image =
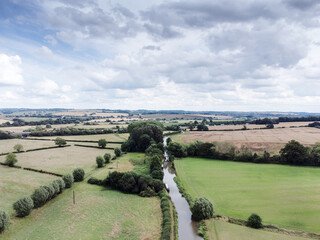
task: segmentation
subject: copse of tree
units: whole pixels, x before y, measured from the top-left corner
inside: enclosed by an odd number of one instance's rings
[[[16,155],[13,153],[9,153],[6,157],[5,164],[11,167],[13,167],[18,161]]]
[[[107,144],[107,141],[105,139],[102,139],[98,140],[98,146],[102,148],[105,148]]]
[[[305,147],[297,141],[293,140],[290,140],[285,146],[285,147],[280,150],[280,154],[281,160],[285,162],[286,163],[288,163],[296,165],[303,165],[307,159],[308,155],[307,152],[307,148]]]
[[[207,131],[210,129],[203,123],[199,124],[197,126],[197,131]]]
[[[23,145],[21,144],[17,144],[13,147],[15,151],[19,152],[23,151]]]
[[[11,139],[15,137],[11,134],[3,131],[0,131],[0,139]]]
[[[213,217],[214,209],[213,210],[213,205],[208,199],[204,198],[199,198],[195,199],[194,203],[191,209],[192,215],[192,219],[196,221],[200,221],[205,219],[209,219]]]
[[[130,134],[129,139],[125,142],[123,143],[121,147],[122,151],[127,152],[143,152],[153,143],[157,144],[161,142],[162,142],[163,136],[163,131],[162,124],[154,121],[141,121],[143,122],[139,122],[133,123],[128,126],[128,130]]]
[[[58,137],[54,140],[56,142],[54,143],[60,147],[65,146],[67,143],[65,139]]]
[[[187,150],[185,146],[176,142],[170,142],[167,146],[167,150],[176,157],[182,158],[180,157],[186,157],[187,155]]]

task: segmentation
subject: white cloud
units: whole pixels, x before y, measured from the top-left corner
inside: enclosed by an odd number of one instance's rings
[[[9,56],[5,54],[0,54],[0,86],[3,85],[23,85],[24,83],[22,72],[20,66],[22,62],[20,57],[18,55],[14,56]]]
[[[45,79],[42,81],[38,82],[34,84],[34,93],[41,96],[49,95],[53,95],[55,93],[59,90],[59,86],[58,85],[55,81],[49,79]]]

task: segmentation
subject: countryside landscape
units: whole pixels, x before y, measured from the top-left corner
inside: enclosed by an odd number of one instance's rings
[[[0,240],[209,240],[305,240],[320,239],[320,19],[320,2],[315,0],[236,0],[155,0],[151,1],[139,0],[32,0],[0,0]]]

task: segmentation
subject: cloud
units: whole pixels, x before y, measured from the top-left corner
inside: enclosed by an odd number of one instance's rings
[[[9,56],[5,54],[0,54],[0,86],[3,85],[23,85],[24,83],[22,72],[20,66],[22,62],[20,57],[18,55],[14,56]]]
[[[43,81],[35,83],[34,86],[34,93],[37,95],[43,96],[52,95],[58,91],[59,90],[59,86],[58,85],[55,81],[48,79],[44,79]]]

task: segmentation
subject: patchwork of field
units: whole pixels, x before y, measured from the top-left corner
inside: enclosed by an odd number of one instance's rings
[[[113,150],[108,150],[102,149],[71,146],[72,147],[57,148],[38,151],[35,151],[17,154],[18,161],[17,165],[25,167],[48,171],[55,173],[65,175],[63,174],[71,173],[75,168],[80,167],[84,169],[86,173],[91,171],[96,168],[96,156],[103,156],[107,152],[113,155]],[[0,156],[0,162],[5,162],[5,156]]]
[[[230,142],[239,148],[243,144],[248,147],[252,150],[257,152],[267,150],[271,152],[277,152],[282,147],[289,141],[293,139],[298,141],[303,144],[307,145],[311,145],[315,143],[320,141],[320,129],[307,127],[300,127],[298,128],[289,128],[273,129],[255,130],[233,131],[192,131],[177,135],[173,135],[172,139],[176,141],[181,142],[186,144],[197,140],[207,142],[212,142],[216,141],[223,142]]]
[[[278,124],[274,124],[274,128],[283,128],[298,127],[307,126],[309,123],[313,123],[311,122],[282,122]],[[217,125],[215,126],[209,126],[209,130],[238,130],[243,128],[245,126],[243,125]],[[262,129],[266,127],[266,125],[250,124],[245,124],[246,128],[249,129]]]
[[[46,147],[55,146],[54,142],[52,141],[31,140],[15,139],[10,139],[6,140],[0,140],[0,153],[4,153],[16,151],[12,148],[17,144],[21,144],[23,146],[23,150],[25,151],[31,149]]]
[[[82,140],[97,141],[100,139],[106,139],[106,141],[119,141],[119,142],[127,140],[129,136],[129,134],[125,133],[123,134],[106,134],[88,135],[69,136],[60,136],[64,139],[69,140]],[[53,136],[55,137],[44,137],[42,138],[49,139],[54,139],[58,136]]]
[[[261,230],[254,229],[225,222],[219,221],[209,220],[211,221],[206,221],[208,226],[209,234],[210,239],[227,240],[246,240],[250,239],[257,240],[310,240],[310,238],[307,238],[290,235],[283,234],[272,232]]]
[[[320,233],[320,226],[318,221],[320,217],[320,168],[304,167],[296,167],[280,165],[264,164],[242,163],[196,158],[185,158],[180,160],[175,160],[175,165],[178,175],[189,193],[194,197],[205,197],[212,201],[215,207],[215,212],[218,214],[245,219],[253,213],[259,214],[263,220],[263,223],[274,224],[280,227],[284,228],[309,232]]]
[[[210,117],[214,119],[230,119],[234,118],[232,116],[216,115],[212,115],[194,114],[144,114],[140,116],[145,119],[164,119],[169,120],[176,119],[195,120],[199,119],[208,118]]]
[[[32,194],[35,188],[39,187],[40,185],[44,185],[51,182],[55,179],[57,179],[57,177],[51,175],[41,174],[35,172],[27,171],[21,170],[23,169],[12,168],[0,165],[0,206],[0,210],[5,210],[12,214],[12,204],[16,201],[22,197]]]

